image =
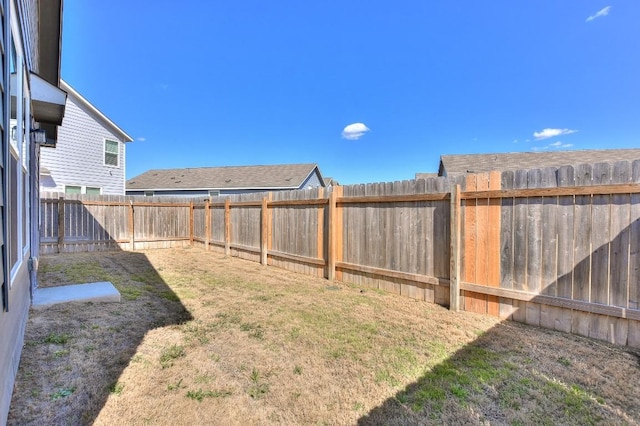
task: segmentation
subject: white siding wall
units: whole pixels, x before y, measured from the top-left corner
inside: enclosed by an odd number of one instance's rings
[[[317,170],[314,169],[314,171],[308,178],[300,187],[300,189],[306,189],[310,187],[315,187],[322,186],[320,179],[318,175]]]
[[[56,148],[41,148],[41,166],[51,171],[51,176],[41,178],[40,185],[40,190],[50,192],[64,192],[65,185],[97,187],[102,188],[102,194],[124,195],[125,181],[125,150],[124,143],[83,109],[69,96],[67,100],[64,120],[58,132],[58,140]],[[118,167],[104,165],[104,139],[119,141],[119,163]]]
[[[20,9],[24,15],[22,18],[26,35],[25,44],[25,51],[28,51],[29,60],[33,71],[37,73],[39,70],[39,56],[38,19],[38,0],[19,0],[19,5]]]

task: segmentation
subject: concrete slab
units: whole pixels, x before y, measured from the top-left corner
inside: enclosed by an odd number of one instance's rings
[[[90,302],[120,302],[121,298],[120,294],[111,282],[96,282],[93,283],[70,285],[46,288],[37,288],[35,292],[32,304],[32,309],[41,309],[55,304],[75,301]]]

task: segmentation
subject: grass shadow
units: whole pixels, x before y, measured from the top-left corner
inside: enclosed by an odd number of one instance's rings
[[[122,301],[118,303],[87,303],[75,302],[56,305],[40,310],[30,312],[24,342],[28,348],[23,353],[14,391],[14,397],[7,424],[92,424],[109,397],[122,392],[122,385],[117,382],[121,374],[131,362],[161,362],[161,359],[140,359],[134,356],[139,345],[152,330],[179,325],[192,319],[191,314],[180,301],[180,297],[169,287],[158,270],[149,261],[145,254],[132,252],[110,252],[97,255],[93,253],[62,254],[42,257],[39,273],[40,287],[110,280],[121,293]]]

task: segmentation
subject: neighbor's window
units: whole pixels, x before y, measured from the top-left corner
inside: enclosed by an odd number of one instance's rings
[[[213,197],[214,196],[218,196],[220,195],[220,191],[218,190],[209,190],[209,196]]]
[[[101,188],[97,187],[86,187],[86,189],[85,193],[89,195],[100,195],[101,193]]]
[[[105,140],[105,147],[104,164],[106,165],[119,167],[119,144],[117,141]]]
[[[66,186],[65,187],[65,193],[68,194],[81,194],[82,190],[82,187],[80,186],[74,186],[68,185]]]
[[[150,197],[154,196],[154,191],[146,191],[145,190],[144,195]]]

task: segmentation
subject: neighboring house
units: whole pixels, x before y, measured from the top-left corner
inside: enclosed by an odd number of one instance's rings
[[[340,185],[339,182],[331,177],[324,177],[323,180],[325,184],[325,187],[338,186]]]
[[[478,173],[494,171],[513,171],[523,169],[557,168],[564,166],[573,166],[581,164],[612,163],[619,161],[624,161],[640,159],[640,149],[607,149],[605,150],[588,150],[508,153],[448,155],[441,156],[438,175],[452,177],[469,173]],[[424,174],[418,173],[415,178]]]
[[[267,191],[292,190],[326,186],[317,164],[287,164],[285,165],[268,165],[224,167],[214,167],[150,170],[127,181],[126,190],[126,195],[139,195],[156,196],[160,195],[179,196],[196,196],[205,195],[212,196]]]
[[[68,93],[65,117],[59,130],[57,143],[55,149],[41,149],[40,190],[48,192],[125,195],[125,144],[132,141],[131,137],[62,79],[59,86]]]
[[[35,286],[35,270],[32,266],[37,265],[39,241],[38,224],[39,201],[38,184],[40,143],[53,142],[56,138],[56,126],[61,124],[64,113],[66,93],[59,89],[62,0],[0,0],[0,28],[1,33],[0,68],[0,137],[2,148],[0,159],[0,174],[2,192],[0,246],[0,276],[2,292],[2,308],[0,312],[0,425],[6,422],[16,374],[18,368],[31,298],[31,292]]]

